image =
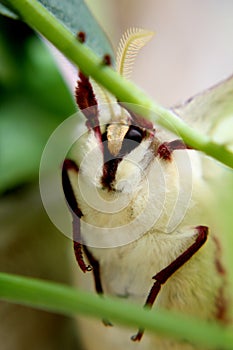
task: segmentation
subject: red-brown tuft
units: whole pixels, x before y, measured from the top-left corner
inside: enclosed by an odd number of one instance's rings
[[[78,105],[81,110],[85,110],[86,108],[93,107],[93,106],[97,107],[97,101],[92,87],[90,83],[89,78],[85,76],[82,72],[79,72],[79,78],[75,92],[76,101]]]
[[[89,78],[85,76],[82,72],[79,72],[79,78],[75,92],[76,101],[80,109],[81,109],[87,120],[86,125],[89,130],[94,130],[95,134],[95,135],[101,144],[101,133],[99,125],[98,110],[97,101],[92,87],[90,83]]]

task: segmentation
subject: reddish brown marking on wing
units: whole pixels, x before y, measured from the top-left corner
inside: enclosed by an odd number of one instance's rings
[[[226,271],[223,265],[221,260],[222,252],[222,248],[220,244],[220,242],[216,236],[213,236],[213,240],[215,244],[216,248],[215,263],[217,273],[222,277],[222,284],[218,290],[218,294],[215,301],[216,307],[216,312],[215,316],[217,320],[222,322],[223,323],[227,323],[229,322],[227,313],[228,307],[228,303],[225,295],[226,283],[227,283],[226,278]]]
[[[225,324],[227,324],[229,321],[227,315],[228,304],[224,294],[225,294],[225,290],[224,286],[221,286],[219,289],[217,297],[215,301],[216,307],[216,316],[215,316],[217,320]]]
[[[176,139],[178,140],[176,140],[169,142],[165,142],[160,145],[157,152],[160,158],[169,161],[171,160],[171,156],[173,151],[176,150],[190,149],[190,147],[185,144],[182,140]]]
[[[82,72],[79,72],[79,78],[75,92],[76,101],[79,107],[86,118],[87,119],[86,124],[88,130],[94,130],[95,135],[101,145],[101,132],[99,124],[98,111],[97,101],[92,87],[90,83],[89,78],[85,76]]]
[[[77,38],[80,43],[84,43],[86,40],[86,33],[82,31],[81,31],[77,33]]]
[[[222,247],[221,247],[219,239],[215,236],[213,236],[213,240],[215,244],[216,248],[216,252],[215,261],[216,268],[219,274],[224,275],[226,274],[226,271],[221,261],[222,251]]]

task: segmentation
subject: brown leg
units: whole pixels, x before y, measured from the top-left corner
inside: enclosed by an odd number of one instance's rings
[[[165,142],[161,144],[160,145],[158,148],[158,156],[163,159],[169,161],[171,161],[171,156],[173,151],[177,150],[190,149],[190,147],[185,144],[182,140],[178,139],[170,142]]]
[[[96,292],[101,296],[103,296],[104,293],[101,281],[100,272],[100,266],[98,260],[97,261],[94,257],[85,245],[84,244],[83,249],[93,269],[93,273],[95,286]],[[104,319],[102,320],[105,326],[112,326],[112,323],[106,319]]]
[[[103,290],[100,275],[100,268],[99,263],[90,252],[86,246],[84,244],[83,249],[90,263],[93,268],[93,272],[95,285],[96,292],[99,294],[103,294]]]
[[[203,246],[207,239],[208,231],[208,227],[204,226],[198,226],[196,228],[198,235],[194,243],[188,248],[176,259],[166,267],[154,276],[152,277],[155,281],[150,291],[145,304],[144,307],[151,308],[153,305],[162,285],[181,267]],[[144,333],[144,329],[139,329],[138,333],[130,338],[134,341],[140,341]]]
[[[75,256],[77,261],[80,268],[83,272],[90,271],[93,269],[90,265],[86,265],[83,258],[82,244],[80,243],[81,239],[80,230],[80,220],[83,215],[81,211],[78,206],[73,190],[72,186],[69,179],[68,170],[74,171],[78,174],[78,168],[75,162],[71,160],[67,159],[63,162],[62,173],[62,182],[63,188],[67,203],[72,215],[73,219],[73,244]]]
[[[84,273],[88,271],[92,271],[93,269],[94,268],[90,265],[86,265],[85,261],[84,263],[83,250],[83,245],[77,239],[77,237],[80,237],[80,219],[78,218],[73,217],[73,246],[76,259],[77,262],[80,268]],[[77,223],[76,221],[78,221],[78,225]]]

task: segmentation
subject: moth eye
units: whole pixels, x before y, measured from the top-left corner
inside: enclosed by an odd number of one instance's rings
[[[140,144],[144,136],[144,131],[139,128],[135,126],[130,126],[130,127],[127,133],[126,134],[122,144],[122,147],[120,151],[120,154],[123,156],[129,153],[139,145],[137,144]]]
[[[102,135],[102,142],[103,142],[107,141],[107,131],[105,131]]]
[[[135,126],[131,126],[127,133],[126,132],[125,138],[136,142],[139,143],[142,141],[144,135],[143,131],[139,128]]]

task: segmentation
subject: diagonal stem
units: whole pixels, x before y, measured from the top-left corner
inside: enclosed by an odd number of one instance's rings
[[[69,59],[76,64],[85,75],[90,76],[113,94],[114,94],[119,101],[123,101],[130,104],[130,109],[141,114],[147,119],[162,126],[175,133],[184,140],[186,144],[195,149],[202,151],[223,163],[233,168],[233,153],[228,150],[222,145],[212,142],[207,136],[200,133],[190,127],[169,110],[162,107],[151,99],[140,89],[135,85],[125,79],[109,67],[103,64],[102,59],[96,56],[93,51],[81,43],[77,41],[75,36],[67,29],[50,13],[37,1],[33,0],[5,0],[5,2],[15,10],[26,23],[43,35],[52,43]]]

